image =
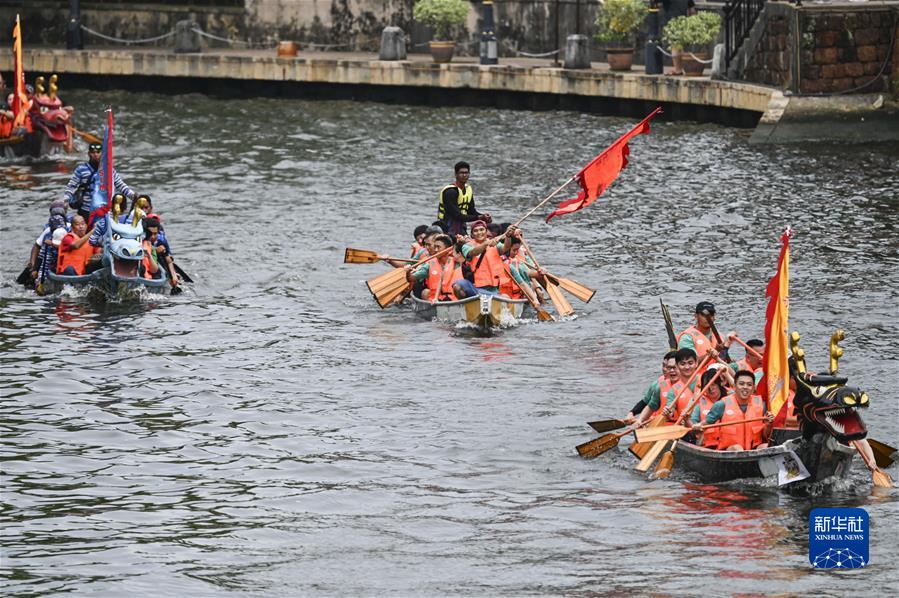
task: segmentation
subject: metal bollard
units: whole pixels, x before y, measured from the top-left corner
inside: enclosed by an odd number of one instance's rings
[[[479,50],[480,58],[480,64],[485,65],[498,65],[497,39],[495,35],[495,26],[492,0],[484,0],[483,5],[483,20]]]
[[[194,22],[189,20],[181,20],[176,23],[175,30],[175,44],[174,53],[197,53],[201,52],[200,36],[192,29],[197,29],[198,25]]]
[[[384,61],[391,61],[406,60],[406,55],[405,34],[401,28],[394,26],[389,26],[384,28],[382,34],[379,55],[379,60]]]
[[[646,19],[647,31],[647,36],[645,48],[645,73],[649,75],[654,75],[663,74],[663,60],[659,45],[661,42],[660,25],[660,9],[657,0],[653,0],[650,4],[649,13]]]
[[[566,41],[564,68],[569,69],[587,69],[591,68],[589,41],[588,36],[581,34],[573,34],[567,36]]]

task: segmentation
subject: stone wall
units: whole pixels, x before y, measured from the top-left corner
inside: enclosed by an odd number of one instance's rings
[[[770,85],[797,93],[809,94],[893,92],[899,94],[899,66],[895,64],[899,56],[899,2],[880,2],[875,5],[849,3],[818,6],[806,5],[800,7],[780,2],[769,2],[761,16],[764,32],[759,38],[739,78],[747,81]]]
[[[793,43],[789,17],[784,14],[773,14],[768,16],[767,23],[761,38],[753,54],[743,72],[743,79],[750,81],[780,87],[788,86],[792,78],[792,66],[791,55]]]
[[[826,12],[805,14],[800,12],[801,49],[799,65],[800,93],[844,92],[865,86],[862,91],[866,93],[889,90],[888,79],[891,72],[892,50],[890,43],[894,36],[894,12],[887,10]]]

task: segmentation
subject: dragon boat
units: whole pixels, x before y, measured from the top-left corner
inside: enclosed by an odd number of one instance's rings
[[[35,92],[31,99],[28,113],[31,123],[31,130],[23,135],[13,135],[3,139],[3,147],[14,157],[38,157],[63,152],[72,152],[71,132],[73,107],[65,106],[57,94],[57,75],[53,74],[49,79],[49,91],[44,88],[45,80],[42,76],[35,79]]]
[[[851,444],[866,438],[868,432],[858,410],[868,408],[870,401],[867,393],[855,387],[846,386],[847,377],[837,375],[837,364],[843,350],[836,345],[843,337],[843,330],[838,330],[831,338],[831,368],[828,374],[814,375],[807,372],[802,349],[798,347],[799,333],[793,332],[790,339],[792,355],[790,360],[791,374],[797,384],[794,407],[799,424],[799,429],[774,429],[769,448],[741,451],[722,451],[710,449],[679,441],[675,447],[674,466],[687,472],[705,482],[724,482],[746,478],[766,478],[776,475],[785,462],[789,469],[793,457],[798,458],[809,474],[800,486],[812,484],[830,485],[848,476],[853,458],[857,451]]]
[[[140,264],[144,257],[143,241],[144,232],[142,227],[118,223],[107,214],[107,230],[102,249],[102,268],[84,275],[70,276],[48,272],[42,284],[42,294],[52,294],[60,292],[65,285],[77,288],[96,288],[109,298],[120,299],[138,295],[141,291],[162,294],[169,292],[170,287],[165,268],[160,266],[159,271],[162,277],[155,279],[146,279],[140,273]]]
[[[461,300],[442,301],[434,303],[411,296],[413,311],[423,318],[453,323],[467,322],[478,328],[483,332],[509,325],[516,320],[521,318],[526,312],[526,308],[530,307],[527,301],[523,299],[518,300],[496,295],[478,295]]]

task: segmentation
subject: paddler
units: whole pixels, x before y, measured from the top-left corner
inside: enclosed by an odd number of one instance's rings
[[[79,214],[89,222],[91,211],[91,198],[99,168],[103,148],[102,144],[90,143],[88,150],[88,161],[80,164],[75,168],[67,185],[64,193],[70,207],[77,209]],[[113,168],[113,183],[116,191],[125,195],[128,199],[133,200],[136,195],[134,190],[125,183],[117,171]]]
[[[660,394],[658,398],[652,396],[637,419],[637,423],[641,424],[660,410],[669,420],[673,420],[682,414],[684,410],[692,399],[696,389],[697,379],[690,382],[689,389],[682,392],[688,381],[692,378],[697,366],[696,353],[691,349],[678,349],[675,353],[674,358],[676,363],[678,378],[664,395]]]
[[[696,405],[691,416],[691,421],[694,427],[699,426],[706,418],[712,407],[727,394],[721,383],[720,378],[712,382],[717,372],[717,367],[725,367],[721,364],[712,364],[714,365],[701,376],[701,387],[705,390]],[[702,446],[707,448],[714,449],[718,448],[719,434],[719,428],[713,428],[702,433],[699,439]]]
[[[428,261],[414,270],[407,266],[407,280],[412,283],[422,282],[426,285],[421,294],[421,299],[432,302],[441,301],[449,301],[464,298],[466,294],[458,283],[463,279],[461,267],[452,252],[448,252],[434,259]],[[434,241],[435,254],[453,246],[453,240],[447,235],[438,235]]]
[[[457,235],[467,235],[467,222],[482,221],[489,223],[493,220],[489,213],[479,213],[476,208],[471,185],[468,183],[470,175],[470,166],[467,162],[461,161],[454,164],[455,179],[454,183],[447,185],[440,191],[438,207],[438,219],[446,223],[446,231],[453,239]]]
[[[705,424],[728,423],[764,417],[764,421],[730,425],[718,428],[718,450],[740,451],[767,447],[773,426],[774,414],[766,411],[764,403],[760,396],[754,394],[755,377],[752,371],[742,370],[735,375],[735,392],[716,402],[711,408],[705,418]]]
[[[695,324],[682,331],[677,337],[678,349],[690,349],[694,351],[698,360],[702,360],[709,351],[715,347],[717,343],[713,336],[711,327],[715,320],[715,307],[710,301],[700,301],[695,308]]]
[[[505,267],[496,245],[502,242],[502,237],[488,238],[487,223],[482,220],[477,220],[472,225],[472,237],[470,241],[458,234],[457,240],[466,242],[462,245],[461,252],[472,272],[473,282],[464,279],[460,282],[468,297],[477,294],[498,294]],[[512,234],[514,227],[510,227],[506,234]]]
[[[629,424],[637,421],[637,417],[641,414],[646,406],[651,402],[661,406],[649,414],[649,418],[654,417],[665,405],[664,398],[672,387],[679,379],[678,371],[675,358],[676,351],[669,351],[663,356],[662,363],[662,374],[650,386],[645,392],[643,397],[632,409],[622,421]]]

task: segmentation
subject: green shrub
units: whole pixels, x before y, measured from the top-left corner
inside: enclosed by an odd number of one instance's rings
[[[469,3],[463,0],[417,0],[414,6],[413,18],[435,29],[435,40],[449,40],[450,29],[463,25],[467,18],[470,8]]]
[[[605,0],[601,3],[595,24],[597,28],[595,39],[601,42],[626,42],[633,40],[633,33],[642,26],[648,11],[647,5],[641,0]]]
[[[672,49],[695,49],[709,45],[717,39],[721,24],[721,16],[714,12],[703,11],[691,16],[682,16],[674,18],[665,25],[662,36],[663,42]]]

